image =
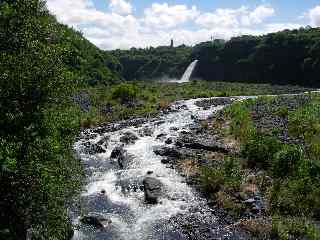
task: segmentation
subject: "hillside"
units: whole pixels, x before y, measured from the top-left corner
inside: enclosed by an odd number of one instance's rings
[[[120,62],[122,66],[122,75],[125,79],[129,81],[134,80],[141,80],[158,79],[163,77],[176,78],[180,78],[183,74],[185,70],[190,63],[190,59],[192,48],[184,45],[176,47],[158,47],[154,48],[152,47],[144,49],[139,49],[133,48],[129,50],[115,50],[110,52],[110,54],[116,57]]]
[[[233,38],[229,41],[216,40],[212,42],[201,43],[193,48],[192,58],[200,60],[199,61],[196,77],[206,80],[213,81],[250,82],[259,83],[286,84],[306,86],[320,86],[320,77],[318,73],[320,69],[320,28],[302,28],[300,29],[291,31],[287,30],[258,37],[254,36],[244,36]]]
[[[119,62],[118,59],[106,52],[101,50],[86,39],[81,32],[75,30],[65,25],[59,24],[53,18],[53,24],[57,24],[57,33],[55,41],[62,48],[63,52],[62,54],[64,63],[67,69],[75,75],[74,78],[78,80],[78,83],[84,84],[88,84],[92,86],[98,84],[109,84],[119,82],[122,78],[121,74],[122,67]]]

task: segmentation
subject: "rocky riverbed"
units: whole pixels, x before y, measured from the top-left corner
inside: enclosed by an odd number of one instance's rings
[[[191,174],[183,172],[181,166],[188,163],[187,157],[197,157],[199,161],[209,154],[227,153],[230,149],[221,139],[209,138],[200,123],[238,98],[231,98],[227,101],[218,98],[201,107],[201,99],[178,102],[151,119],[143,118],[119,122],[83,131],[75,144],[74,148],[86,167],[87,177],[87,184],[77,203],[70,209],[70,215],[76,228],[74,239],[247,239],[247,237],[232,227],[233,222],[224,211],[208,201],[198,190],[195,178]]]
[[[218,202],[209,200],[206,195],[202,194],[199,177],[201,167],[213,167],[222,163],[226,156],[238,155],[240,151],[238,141],[222,134],[221,129],[227,128],[228,122],[219,111],[233,102],[245,99],[244,98],[218,98],[181,101],[174,104],[169,108],[150,118],[143,118],[119,122],[83,131],[75,144],[74,148],[86,167],[87,177],[87,185],[78,202],[70,209],[70,215],[77,229],[73,239],[223,239],[254,239],[249,233],[252,225],[268,229],[271,223],[265,213],[266,203],[258,188],[257,180],[269,185],[271,180],[264,172],[246,172],[246,180],[242,183],[241,191],[235,194],[236,201],[245,206],[241,215],[240,221],[236,221],[220,206]],[[252,105],[253,119],[257,127],[263,131],[277,127],[282,128],[279,132],[279,138],[285,142],[300,141],[297,139],[288,139],[286,133],[287,129],[286,120],[275,114],[270,117],[268,105]],[[307,97],[299,96],[289,101],[285,97],[280,99],[275,105],[277,109],[284,105],[288,108],[296,108],[307,102]],[[222,124],[218,127],[211,124],[217,120]]]

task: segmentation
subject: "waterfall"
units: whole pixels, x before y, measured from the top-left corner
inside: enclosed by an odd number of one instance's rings
[[[192,62],[188,67],[182,77],[179,82],[183,83],[184,82],[189,82],[191,76],[193,72],[195,67],[196,67],[198,60],[196,60]]]

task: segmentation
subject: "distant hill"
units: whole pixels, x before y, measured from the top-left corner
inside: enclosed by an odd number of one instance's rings
[[[127,80],[142,80],[155,79],[163,77],[180,78],[187,67],[190,63],[190,59],[192,51],[192,47],[181,45],[182,46],[175,47],[163,46],[155,48],[152,47],[144,49],[140,49],[132,48],[129,50],[119,50],[109,51],[110,54],[118,59],[122,66],[122,76]]]
[[[207,42],[196,45],[193,49],[192,58],[199,60],[196,76],[202,79],[212,81],[227,81],[263,83],[282,84],[292,84],[320,87],[320,29],[307,27],[296,30],[287,30],[262,36],[244,36],[233,38],[230,41],[216,40],[212,42]]]
[[[74,78],[81,84],[89,85],[117,83],[124,79],[128,81],[158,79],[163,77],[180,78],[187,67],[195,58],[199,60],[194,77],[210,81],[285,84],[320,87],[320,81],[320,29],[307,27],[296,30],[287,30],[262,36],[247,36],[235,37],[228,41],[218,40],[201,43],[193,47],[183,45],[176,47],[164,46],[139,49],[105,51],[101,50],[85,38],[82,33],[64,25],[58,23],[52,18],[58,26],[58,32],[55,40],[64,49],[63,60],[67,69],[74,74]]]

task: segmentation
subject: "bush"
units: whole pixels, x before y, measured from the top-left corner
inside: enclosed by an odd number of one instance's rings
[[[243,156],[247,159],[247,164],[249,168],[254,168],[256,167],[264,169],[268,169],[272,164],[273,158],[275,153],[276,153],[280,150],[282,146],[280,142],[276,139],[273,137],[264,136],[260,135],[256,135],[252,137],[243,146],[241,151]]]
[[[276,153],[273,162],[272,171],[274,176],[277,177],[283,178],[284,177],[295,175],[298,171],[298,166],[301,161],[302,161],[303,157],[303,152],[301,148],[297,146],[291,145],[286,145],[282,150]]]
[[[132,102],[136,99],[138,91],[137,87],[135,85],[126,83],[123,83],[113,87],[112,92],[112,99],[119,100],[122,104],[126,104]]]
[[[238,189],[240,186],[241,181],[240,166],[236,160],[232,158],[227,158],[222,166],[208,167],[206,167],[202,168],[201,175],[201,179],[202,185],[205,191],[205,192],[210,194],[218,192],[221,188],[222,186],[230,189],[230,190],[234,189]]]
[[[237,200],[236,198],[225,192],[221,191],[219,191],[219,192],[215,194],[217,201],[218,205],[223,208],[227,210],[233,217],[239,218],[246,208],[245,204],[242,203],[238,201]]]
[[[249,110],[248,109],[245,104],[241,103],[236,103],[226,108],[225,113],[226,116],[231,119],[230,131],[232,135],[233,135],[238,139],[239,139],[241,143],[245,143],[254,133],[255,135],[255,129],[253,125]]]
[[[279,107],[275,112],[276,115],[280,117],[284,118],[288,117],[289,112],[288,107]]]
[[[209,195],[210,195],[219,191],[222,185],[224,184],[225,180],[224,174],[222,169],[221,168],[205,167],[203,167],[201,173],[201,184],[205,192]]]
[[[285,218],[277,216],[275,216],[274,218],[273,216],[272,227],[272,237],[281,240],[300,239],[302,238],[310,240],[316,240],[320,238],[320,233],[318,229],[306,219],[304,218]]]
[[[274,214],[285,216],[308,217],[317,217],[320,207],[320,188],[319,183],[312,181],[312,179],[306,177],[295,179],[295,178],[283,180],[279,180],[275,182],[271,190],[270,195],[270,212]]]

